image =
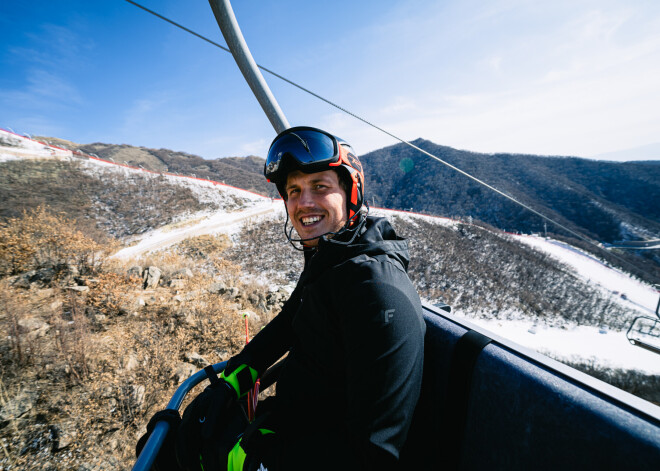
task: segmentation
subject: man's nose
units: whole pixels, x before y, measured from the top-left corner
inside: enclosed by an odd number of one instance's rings
[[[312,192],[308,189],[302,189],[300,195],[299,201],[299,205],[305,207],[312,206],[314,205]]]

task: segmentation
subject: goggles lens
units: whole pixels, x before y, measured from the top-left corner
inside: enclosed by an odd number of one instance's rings
[[[305,129],[295,130],[281,136],[271,145],[266,162],[265,171],[266,178],[274,182],[279,178],[278,171],[284,158],[293,158],[300,166],[304,167],[309,165],[335,163],[339,157],[336,139],[324,133],[318,131]]]

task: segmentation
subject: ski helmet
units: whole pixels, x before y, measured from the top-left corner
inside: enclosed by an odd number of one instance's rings
[[[300,126],[287,129],[278,135],[273,141],[269,150],[264,169],[264,174],[268,181],[276,184],[279,194],[286,200],[285,186],[288,174],[298,169],[304,173],[313,173],[335,169],[339,170],[339,177],[350,184],[347,196],[349,222],[356,216],[364,202],[364,175],[361,163],[350,145],[345,141],[329,133],[313,127]]]

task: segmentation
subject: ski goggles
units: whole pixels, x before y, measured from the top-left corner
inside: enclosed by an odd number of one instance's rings
[[[292,166],[301,170],[306,173],[313,173],[327,169],[332,166],[341,165],[340,158],[340,144],[336,137],[319,129],[308,127],[295,127],[287,130],[277,136],[270,147],[264,169],[264,175],[270,182],[279,183],[284,179]]]

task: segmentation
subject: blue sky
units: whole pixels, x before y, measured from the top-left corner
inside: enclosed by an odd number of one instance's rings
[[[529,1],[517,0],[469,1],[328,0],[233,1],[233,8],[256,61],[409,141],[421,137],[439,144],[481,152],[509,152],[590,157],[621,150],[645,148],[634,154],[609,154],[606,158],[660,159],[660,3],[656,1],[583,0]],[[31,134],[48,135],[83,143],[99,141],[187,151],[208,158],[253,154],[264,156],[274,133],[230,55],[120,0],[39,0],[31,2],[4,2],[0,19],[0,126]],[[360,154],[397,142],[327,105],[270,76],[265,77],[292,125],[311,125],[327,129],[352,143]],[[224,45],[223,40],[207,0],[144,0],[140,3]]]

